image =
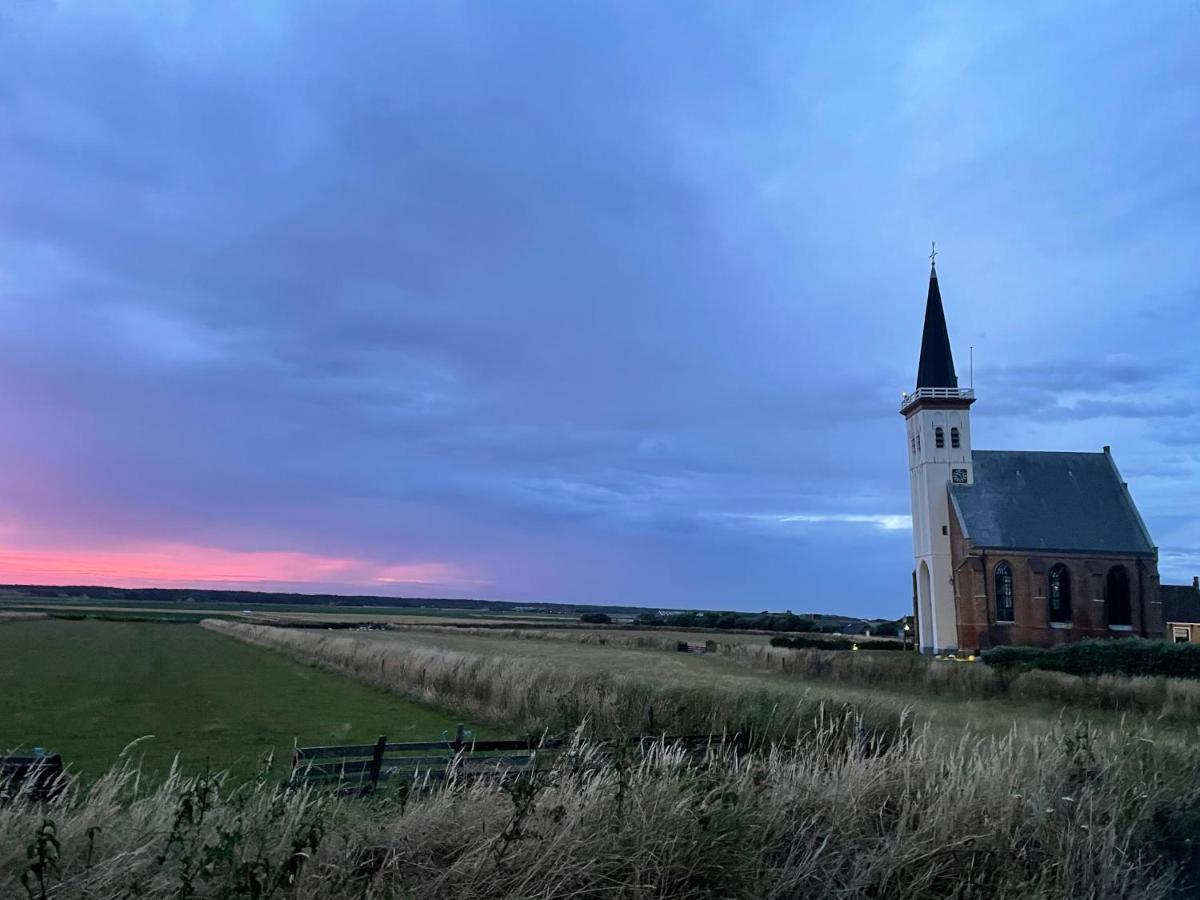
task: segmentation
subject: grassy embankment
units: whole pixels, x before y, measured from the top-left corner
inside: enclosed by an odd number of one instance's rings
[[[815,694],[772,678],[745,672],[734,665],[708,666],[697,656],[659,651],[583,646],[553,641],[516,641],[501,637],[448,634],[319,632],[213,621],[204,623],[206,628],[256,645],[282,651],[291,658],[426,702],[455,707],[479,719],[528,731],[561,733],[585,722],[595,734],[720,732],[749,724],[772,736],[808,730],[819,709],[856,710],[867,730],[894,733],[901,729],[902,706],[858,695],[842,696],[837,690]]]
[[[571,727],[586,712],[597,729],[639,731],[718,729],[766,719],[774,709],[779,722],[806,716],[820,702],[859,709],[870,724],[892,730],[902,713],[942,734],[959,735],[965,731],[1000,736],[1015,728],[1023,735],[1043,734],[1063,718],[1083,717],[1099,727],[1137,730],[1140,734],[1196,736],[1200,684],[1166,679],[1081,678],[1038,672],[1006,678],[980,664],[932,662],[911,654],[782,650],[756,644],[728,645],[721,654],[700,656],[645,648],[642,635],[623,633],[618,639],[637,643],[602,645],[555,639],[514,639],[501,633],[449,629],[372,632],[319,632],[240,625],[211,625],[231,635],[282,651],[291,657],[422,700],[466,710],[478,718],[504,722],[526,729]]]
[[[197,626],[43,619],[3,625],[0,635],[0,751],[38,746],[62,753],[73,769],[93,776],[108,770],[127,743],[152,734],[136,748],[148,771],[163,773],[177,752],[187,771],[235,766],[241,774],[253,769],[270,752],[288,766],[294,740],[304,744],[371,742],[383,733],[395,740],[432,739],[455,727],[455,714],[292,662],[279,655],[221,638]]]

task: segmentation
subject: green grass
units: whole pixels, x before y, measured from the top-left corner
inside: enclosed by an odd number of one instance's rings
[[[153,734],[137,747],[147,770],[162,773],[178,751],[184,768],[195,771],[207,764],[245,774],[255,769],[267,753],[274,752],[278,764],[288,765],[294,741],[304,745],[372,742],[383,733],[393,740],[430,740],[454,730],[458,718],[450,711],[409,701],[402,697],[289,661],[281,655],[233,641],[189,624],[47,620],[5,623],[0,630],[0,750],[38,746],[62,753],[68,764],[85,775],[105,771],[129,742]]]

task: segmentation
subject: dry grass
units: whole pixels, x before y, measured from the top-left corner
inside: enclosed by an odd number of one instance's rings
[[[661,747],[642,757],[614,760],[581,743],[551,771],[528,780],[457,782],[438,792],[389,791],[366,801],[304,791],[286,793],[270,778],[231,791],[217,779],[173,777],[147,788],[133,769],[119,768],[87,789],[76,786],[46,805],[18,800],[0,808],[0,896],[42,898],[293,898],[297,900],[411,898],[854,898],[901,900],[981,897],[1158,899],[1190,895],[1186,881],[1200,805],[1200,748],[1066,729],[1030,741],[981,739],[939,741],[922,734],[882,750],[864,752],[836,722],[811,727],[812,740],[759,754],[694,761]]]
[[[235,787],[221,778],[171,777],[151,786],[129,765],[40,805],[21,797],[0,807],[0,895],[48,900],[272,897],[291,900],[412,898],[807,897],[885,900],[1008,897],[1161,899],[1194,895],[1200,837],[1200,742],[1142,730],[1061,722],[1033,734],[1013,728],[1000,738],[977,735],[968,724],[952,740],[927,728],[904,729],[894,696],[855,689],[862,702],[821,704],[787,678],[744,671],[735,679],[683,685],[656,682],[633,670],[618,674],[559,662],[573,655],[688,664],[690,674],[736,667],[733,661],[654,651],[494,639],[497,646],[540,651],[521,658],[468,652],[402,635],[397,639],[208,622],[208,628],[374,684],[533,730],[578,724],[576,746],[549,770],[521,779],[452,782],[442,790],[411,790],[397,784],[366,800],[302,790],[288,793],[273,776]],[[715,730],[749,720],[768,738],[757,753],[690,759],[660,745],[647,754],[605,755],[586,735],[611,732]],[[1025,691],[1074,690],[1037,672]],[[958,700],[957,711],[1003,701]],[[464,646],[493,646],[480,637],[463,636]],[[841,670],[821,676],[836,693]]]

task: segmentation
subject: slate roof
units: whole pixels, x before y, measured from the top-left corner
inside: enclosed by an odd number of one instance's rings
[[[1193,585],[1164,585],[1159,587],[1159,596],[1164,605],[1164,620],[1169,623],[1200,623],[1200,591]]]
[[[1002,451],[973,451],[974,485],[949,487],[952,504],[964,533],[976,548],[1151,555],[1155,552],[1152,541],[1109,453]]]
[[[916,387],[957,387],[957,380],[939,286],[935,269],[931,268]]]

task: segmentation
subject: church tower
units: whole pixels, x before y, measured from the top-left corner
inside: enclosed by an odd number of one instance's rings
[[[900,412],[906,418],[917,597],[917,622],[919,646],[924,653],[955,652],[958,648],[957,622],[949,530],[949,484],[973,484],[969,406],[974,402],[974,391],[958,387],[935,264],[931,268],[918,370],[915,391],[903,395]]]

